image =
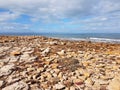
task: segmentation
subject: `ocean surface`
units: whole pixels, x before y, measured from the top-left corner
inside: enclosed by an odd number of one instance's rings
[[[74,40],[80,40],[78,41],[83,40],[98,42],[109,42],[116,43],[120,43],[120,33],[79,33],[75,34],[65,33],[67,34],[61,33],[0,33],[0,35],[11,35],[15,36],[16,35],[25,36],[29,36],[33,35],[38,36],[43,36],[55,38],[59,39]]]

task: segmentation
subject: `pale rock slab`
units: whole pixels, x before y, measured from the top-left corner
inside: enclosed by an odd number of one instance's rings
[[[29,88],[27,84],[23,82],[17,82],[13,84],[2,89],[3,90],[28,90]]]
[[[14,68],[14,64],[9,64],[11,65],[6,65],[1,68],[0,71],[0,76],[8,75],[12,72],[15,67]]]

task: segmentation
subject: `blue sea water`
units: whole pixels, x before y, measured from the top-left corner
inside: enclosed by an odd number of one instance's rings
[[[15,36],[13,35],[27,36],[35,35],[36,36],[44,36],[49,37],[62,39],[73,40],[88,40],[98,42],[115,42],[120,43],[120,33],[78,33],[74,34],[68,33],[0,33],[0,35],[11,35]]]

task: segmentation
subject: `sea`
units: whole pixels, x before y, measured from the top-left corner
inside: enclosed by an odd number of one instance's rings
[[[8,35],[17,36],[15,35],[20,36],[43,36],[59,39],[69,40],[82,41],[86,41],[101,42],[105,42],[116,43],[120,43],[120,33],[0,33],[1,37],[3,35]]]

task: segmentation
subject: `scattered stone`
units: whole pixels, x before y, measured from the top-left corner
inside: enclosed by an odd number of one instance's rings
[[[76,90],[75,87],[71,86],[70,89],[71,90]]]
[[[44,64],[46,65],[50,65],[51,63],[51,61],[45,61]]]
[[[4,53],[2,52],[9,50],[11,48],[7,46],[1,46],[0,49],[0,53]]]
[[[56,69],[58,68],[59,64],[55,63],[53,64],[51,64],[51,68]]]
[[[38,84],[32,84],[34,85],[30,85],[30,90],[42,90],[39,86]]]
[[[100,90],[100,84],[97,82],[96,81],[92,87],[92,90]]]
[[[9,62],[10,58],[8,56],[7,58],[1,59],[0,58],[0,63],[4,65],[4,64]]]
[[[85,71],[84,74],[84,75],[87,79],[90,75],[90,73]]]
[[[9,64],[11,65],[6,65],[1,68],[0,71],[0,77],[6,75],[8,75],[13,72],[14,67],[15,69],[14,64]]]
[[[38,68],[37,69],[38,74],[39,73],[44,71],[44,68],[42,67]]]
[[[108,90],[120,90],[120,76],[116,76],[110,83],[108,87]]]
[[[77,59],[69,58],[64,58],[60,60],[59,61],[59,65],[60,63],[61,70],[66,72],[67,71],[73,71],[78,70],[76,69],[80,67],[79,62]]]
[[[65,50],[61,50],[62,51],[56,53],[59,55],[65,55]]]
[[[10,53],[10,55],[15,56],[21,55],[21,52],[19,51],[14,51]]]
[[[50,52],[50,48],[49,47],[47,48],[42,52],[42,56],[47,56],[49,53]]]
[[[2,89],[3,90],[29,90],[29,88],[27,84],[23,82],[17,82],[13,84]]]
[[[3,86],[4,82],[5,81],[0,80],[0,88]]]
[[[116,60],[117,64],[120,64],[120,59],[118,59]]]
[[[48,84],[49,85],[53,85],[57,84],[60,80],[60,79],[56,77],[54,78],[49,79]]]
[[[13,63],[18,61],[19,59],[19,57],[11,56],[13,57],[10,57],[9,63]]]
[[[0,62],[0,68],[4,66],[5,64],[5,62]]]
[[[61,71],[58,75],[58,76],[61,80],[63,76],[63,73]]]
[[[57,45],[59,43],[57,41],[53,41],[48,43],[51,45]]]
[[[100,90],[107,90],[107,85],[101,85],[100,88]]]
[[[29,57],[29,59],[25,61],[27,62],[31,62],[36,61],[37,57]]]
[[[50,71],[51,75],[52,74],[56,72],[53,70]]]
[[[58,90],[65,89],[65,85],[64,85],[61,83],[57,84],[55,84],[55,88]]]
[[[85,82],[85,85],[88,86],[92,86],[94,82],[93,83],[92,79],[88,78]]]
[[[82,61],[83,66],[87,67],[87,65],[88,67],[90,63],[87,61]]]
[[[77,79],[73,80],[73,82],[74,84],[79,86],[80,85],[84,84],[84,81],[80,79]]]
[[[52,77],[52,75],[50,73],[46,73],[46,75],[49,81]]]
[[[64,80],[64,85],[67,87],[69,87],[73,85],[73,82],[70,80],[66,80],[65,82]]]
[[[112,74],[111,76],[109,75],[103,76],[103,75],[99,77],[103,80],[108,80],[113,78]]]
[[[27,68],[28,73],[29,72],[34,71],[34,68],[32,66],[31,68]]]
[[[27,53],[28,54],[24,53],[25,54],[21,55],[20,59],[22,60],[26,60],[26,59],[30,58],[30,55]]]
[[[51,74],[54,76],[52,77],[57,77],[57,74],[55,73]]]
[[[57,75],[61,72],[60,71],[59,69],[54,69],[54,70]]]

